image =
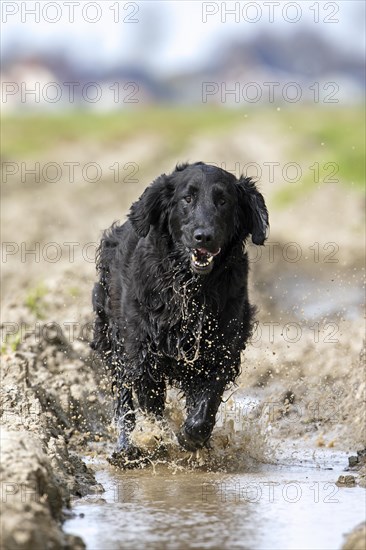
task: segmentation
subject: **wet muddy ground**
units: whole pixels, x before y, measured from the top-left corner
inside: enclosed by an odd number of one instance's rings
[[[102,498],[91,495],[76,503],[73,509],[76,516],[65,522],[65,532],[82,535],[88,548],[116,549],[121,548],[141,548],[141,544],[148,548],[217,548],[299,549],[340,548],[343,542],[343,534],[353,528],[355,522],[361,522],[365,516],[364,488],[338,488],[334,482],[334,469],[341,469],[345,456],[324,452],[322,468],[310,465],[284,466],[274,466],[252,463],[244,472],[233,474],[194,471],[173,473],[165,467],[158,469],[153,476],[150,471],[121,473],[110,469],[105,463],[94,463],[97,480],[107,489]]]
[[[102,229],[118,218],[123,219],[130,203],[157,174],[172,169],[176,161],[223,159],[229,168],[246,151],[248,162],[254,154],[258,162],[287,160],[286,142],[280,137],[270,142],[258,130],[252,143],[246,127],[240,125],[233,131],[215,136],[195,136],[180,155],[154,161],[161,143],[149,137],[127,141],[119,152],[122,161],[134,159],[140,165],[140,182],[119,187],[107,180],[100,187],[81,182],[56,186],[15,184],[3,189],[3,240],[15,246],[3,262],[2,366],[1,403],[3,544],[6,549],[87,548],[94,550],[129,548],[182,548],[313,549],[364,548],[362,527],[345,543],[345,535],[358,526],[365,517],[365,468],[361,451],[366,448],[363,296],[363,197],[353,189],[333,184],[314,187],[283,208],[274,200],[279,187],[260,181],[271,213],[271,232],[268,244],[259,252],[251,245],[248,251],[251,260],[250,295],[258,307],[258,323],[251,342],[243,356],[242,373],[236,386],[229,390],[219,411],[211,448],[192,455],[179,449],[175,436],[184,404],[173,390],[169,393],[164,426],[141,415],[133,438],[152,456],[162,441],[167,452],[140,470],[119,471],[105,461],[115,441],[109,380],[88,346],[92,320],[90,293],[95,278],[93,254]],[[61,256],[54,262],[50,243],[60,244]],[[39,247],[34,256],[22,254],[22,245]],[[57,151],[69,161],[79,157],[75,148],[73,154]],[[71,257],[69,243],[76,243]]]

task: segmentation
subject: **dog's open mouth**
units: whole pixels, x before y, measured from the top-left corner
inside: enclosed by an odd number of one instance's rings
[[[205,249],[201,248],[197,248],[192,251],[191,258],[191,265],[194,272],[202,274],[210,272],[213,266],[213,261],[214,257],[218,255],[221,249],[219,249],[214,254]]]

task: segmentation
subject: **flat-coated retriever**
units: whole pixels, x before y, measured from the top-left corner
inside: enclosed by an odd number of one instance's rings
[[[112,374],[116,398],[116,416],[119,433],[117,448],[113,456],[127,462],[138,455],[138,450],[131,444],[129,436],[135,425],[133,391],[141,409],[158,417],[163,415],[167,383],[179,388],[186,397],[187,418],[178,435],[178,442],[186,449],[192,451],[204,446],[209,440],[225,388],[236,379],[240,370],[240,355],[252,331],[254,308],[249,304],[247,291],[248,261],[243,243],[251,233],[252,242],[258,245],[264,244],[268,227],[268,213],[263,197],[249,177],[237,178],[223,169],[198,162],[194,164],[178,165],[172,174],[159,176],[132,206],[127,221],[122,225],[113,224],[103,235],[98,253],[97,266],[100,278],[93,291],[93,304],[96,315],[93,348],[97,350]]]

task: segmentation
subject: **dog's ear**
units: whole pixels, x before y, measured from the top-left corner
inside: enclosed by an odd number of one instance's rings
[[[252,242],[257,245],[262,245],[267,238],[269,226],[269,218],[267,208],[263,196],[257,189],[254,182],[251,178],[242,176],[237,182],[238,200],[239,208],[237,214],[236,225],[241,236],[244,238],[250,234],[252,235]]]
[[[178,163],[176,166],[175,171],[178,172],[184,171],[187,167],[192,166],[205,166],[205,163],[201,161],[197,161],[199,162],[194,162],[193,164],[187,163],[189,162]]]
[[[177,163],[176,168],[175,166],[175,171],[177,172],[184,171],[189,165],[189,163],[188,162],[185,162],[181,163]]]
[[[139,199],[132,205],[128,216],[135,231],[141,237],[147,236],[151,225],[156,225],[166,217],[168,212],[168,207],[170,199],[173,193],[173,187],[169,177],[164,174],[156,179],[149,187],[147,187]]]

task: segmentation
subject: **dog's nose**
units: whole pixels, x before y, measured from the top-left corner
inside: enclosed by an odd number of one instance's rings
[[[207,230],[199,229],[194,232],[194,238],[196,242],[202,245],[212,241],[212,234]]]

